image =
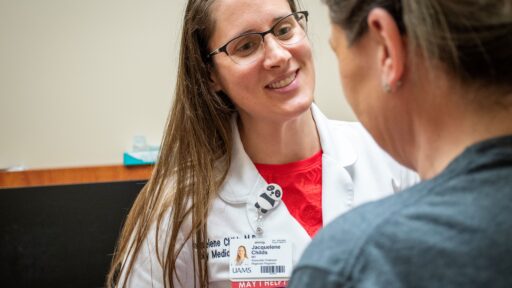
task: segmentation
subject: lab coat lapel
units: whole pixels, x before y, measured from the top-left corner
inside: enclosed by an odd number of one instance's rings
[[[350,172],[350,166],[354,164],[357,159],[357,155],[351,143],[346,140],[343,135],[331,132],[330,121],[322,113],[314,103],[311,109],[317,128],[323,152],[322,163],[322,201],[323,219],[324,225],[331,221],[337,216],[347,211],[352,207],[354,198],[354,186]],[[254,202],[259,192],[263,190],[268,183],[263,179],[246,153],[241,142],[236,122],[235,116],[233,119],[233,141],[232,162],[230,166],[226,180],[220,190],[220,198],[229,203],[234,204],[245,204]],[[253,205],[248,205],[246,210],[251,226],[255,225],[254,221],[257,216],[257,212]]]
[[[313,116],[315,120],[323,152],[322,163],[322,213],[324,226],[341,214],[346,212],[353,206],[354,194],[354,185],[352,177],[350,173],[351,167],[357,160],[357,154],[352,144],[345,139],[345,135],[331,131],[330,122],[321,112],[314,103],[312,107]]]
[[[256,208],[254,205],[259,194],[266,189],[267,183],[259,173],[251,160],[244,150],[236,123],[236,117],[233,117],[232,127],[233,135],[233,141],[232,162],[230,166],[226,180],[220,190],[220,198],[231,204],[245,204],[245,216],[250,224],[253,231],[256,231],[258,213]]]
[[[242,144],[236,122],[236,114],[232,120],[233,146],[231,164],[229,168],[225,183],[221,187],[219,196],[225,201],[232,204],[239,204],[246,203],[249,199],[256,191],[260,191],[266,184],[264,180],[258,172],[252,161],[246,153]]]

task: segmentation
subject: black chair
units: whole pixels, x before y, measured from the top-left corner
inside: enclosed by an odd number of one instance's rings
[[[0,273],[3,287],[104,287],[105,276],[109,267],[113,250],[123,222],[135,198],[145,183],[140,181],[120,182],[20,188],[0,189]]]

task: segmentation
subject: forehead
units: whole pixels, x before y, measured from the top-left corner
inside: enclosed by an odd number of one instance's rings
[[[215,25],[210,43],[217,45],[230,39],[244,32],[253,31],[259,31],[268,29],[275,19],[281,17],[288,15],[291,11],[290,7],[287,0],[216,0],[211,8],[211,11]]]

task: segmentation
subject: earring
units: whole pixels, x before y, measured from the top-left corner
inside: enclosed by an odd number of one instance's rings
[[[391,93],[392,91],[391,85],[387,82],[383,82],[385,83],[382,83],[382,87],[385,92],[387,93]],[[399,79],[396,83],[395,88],[397,89],[402,86],[402,81],[400,80]]]
[[[389,93],[391,92],[391,88],[389,83],[388,82],[384,82],[382,85],[382,87],[384,91],[384,92]]]

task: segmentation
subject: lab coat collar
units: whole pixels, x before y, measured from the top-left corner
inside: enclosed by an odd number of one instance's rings
[[[346,135],[339,135],[339,133],[334,133],[329,126],[330,121],[313,102],[312,109],[312,114],[316,124],[317,130],[319,135],[324,157],[329,157],[343,167],[347,167],[353,165],[357,159],[357,155],[356,151],[350,142],[346,140]]]
[[[220,190],[220,198],[225,201],[232,204],[242,204],[247,203],[252,195],[256,194],[266,182],[258,172],[254,164],[246,153],[240,138],[237,123],[237,116],[235,115],[232,120],[233,147],[232,152],[232,161],[225,181]],[[343,135],[336,134],[331,132],[330,121],[322,113],[314,103],[311,108],[313,117],[315,121],[323,152],[323,158],[324,164],[326,159],[343,167],[353,165],[357,159],[356,151],[350,142],[347,141]]]

